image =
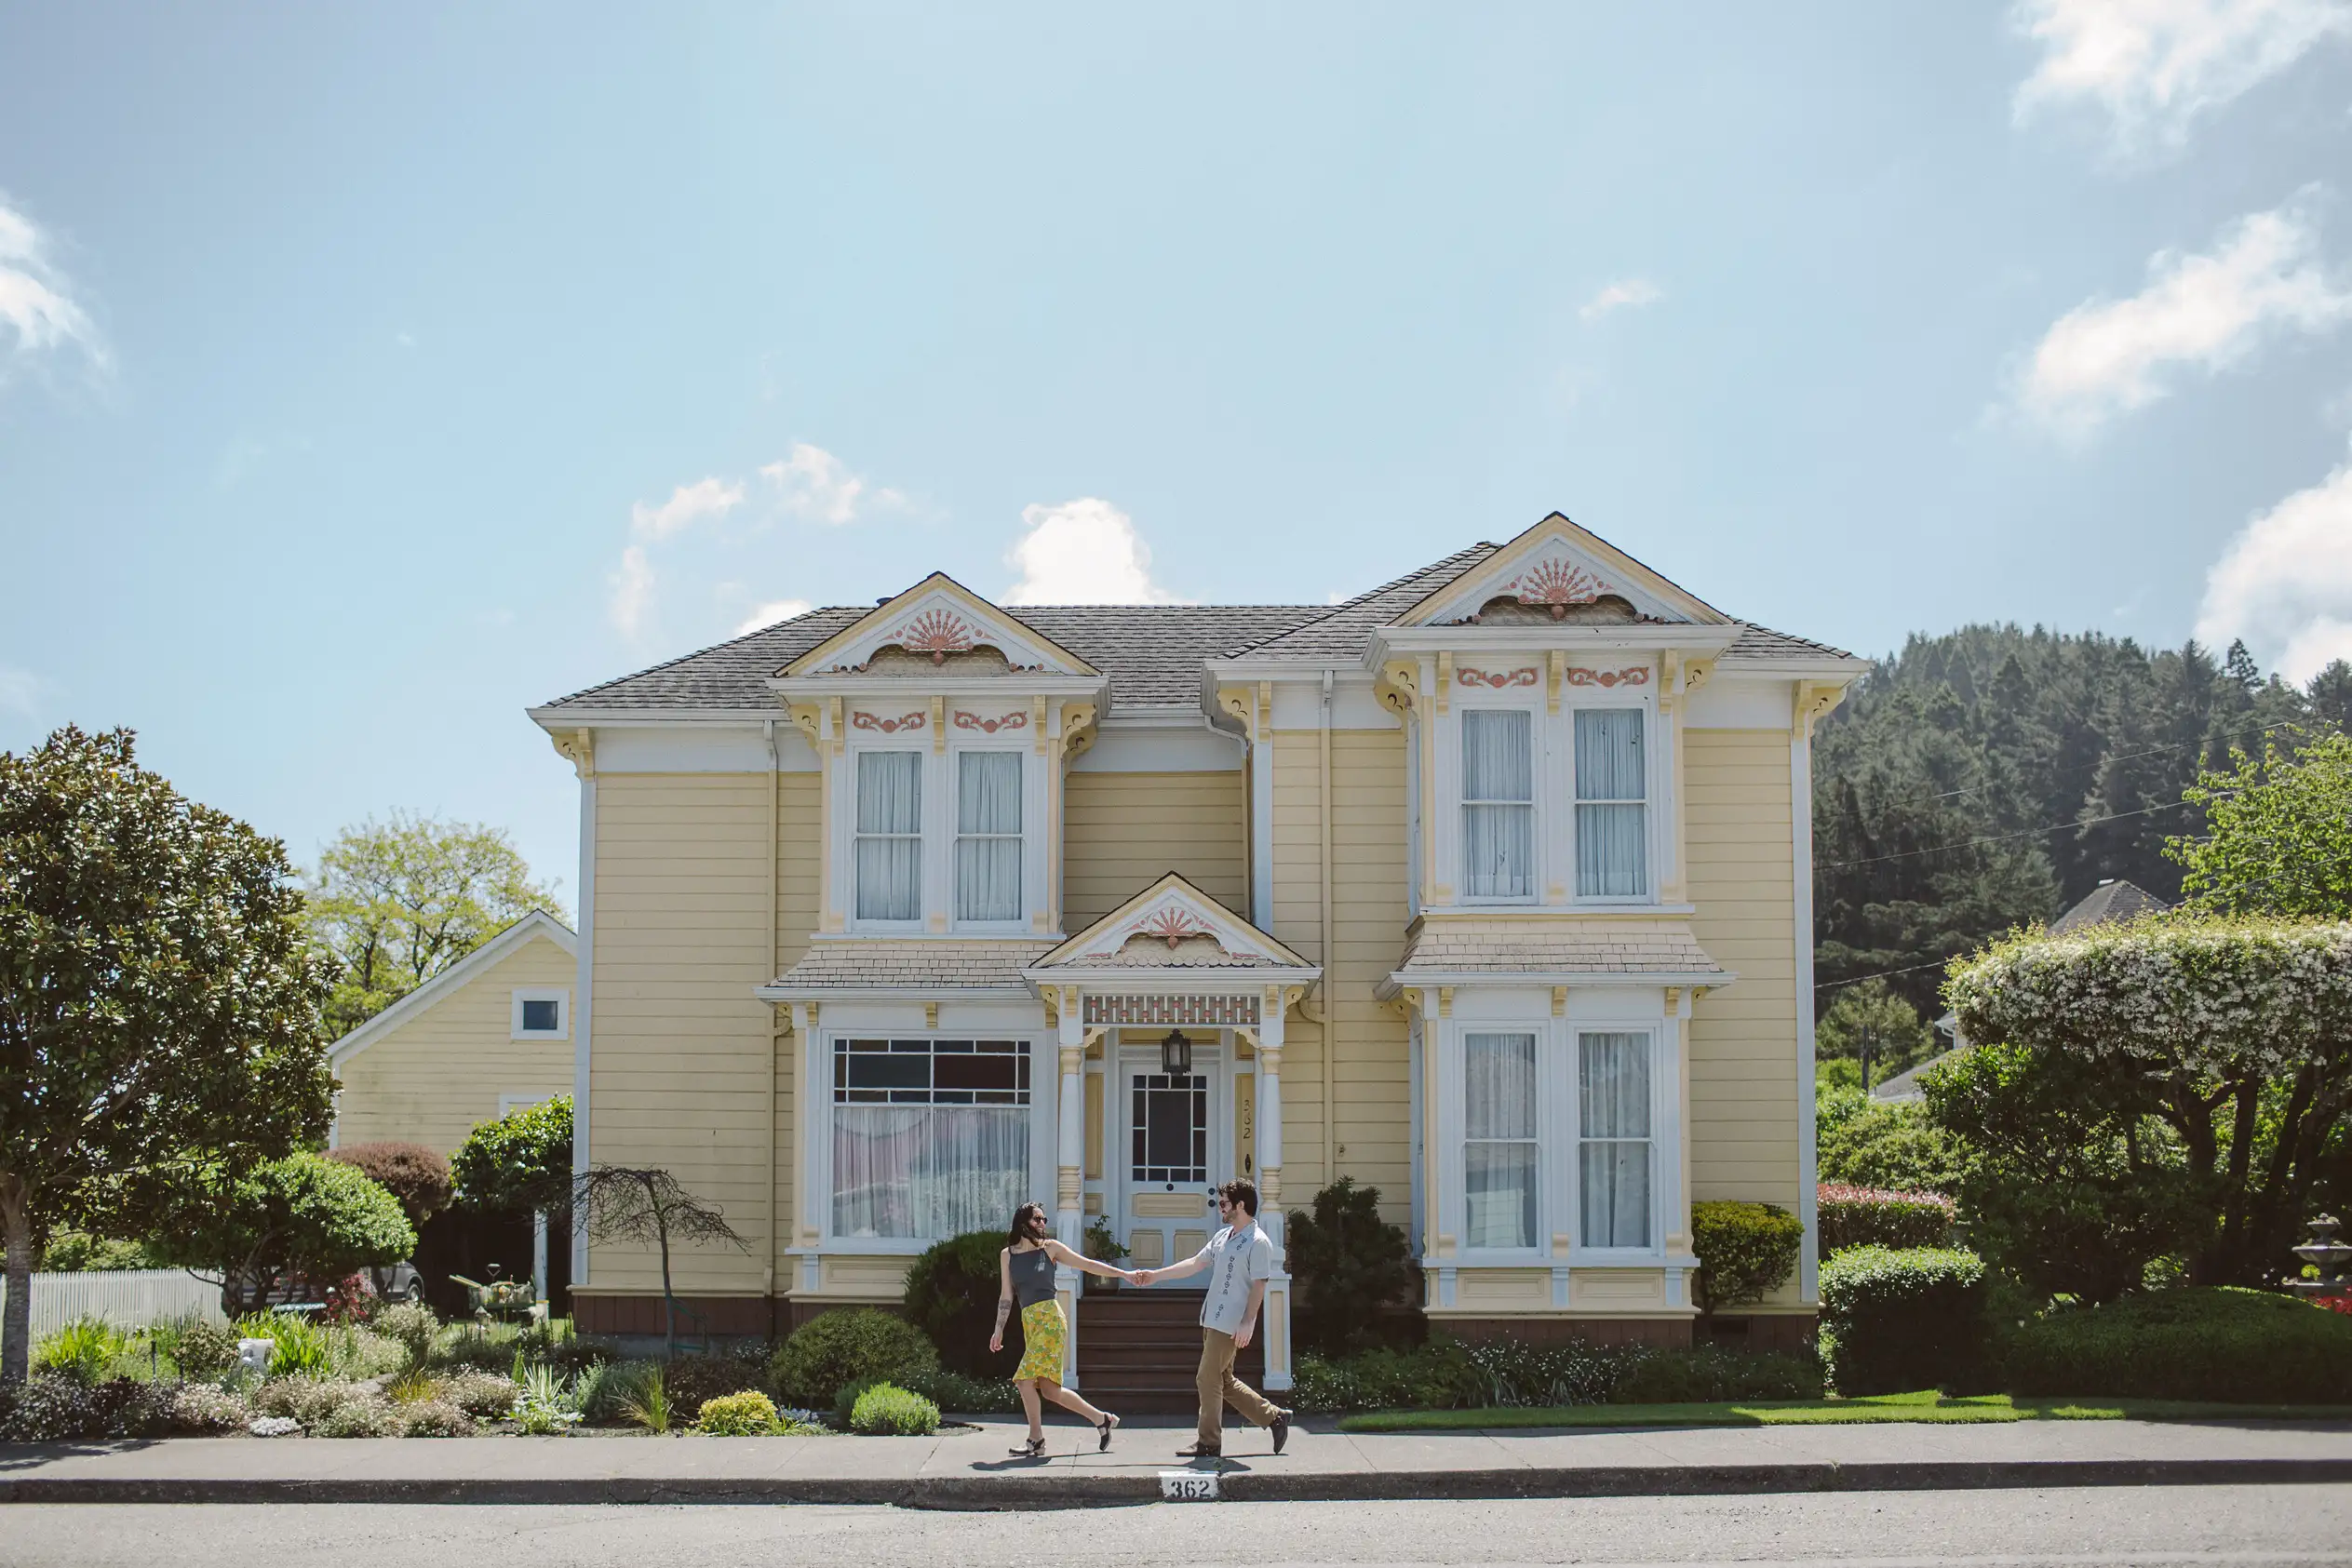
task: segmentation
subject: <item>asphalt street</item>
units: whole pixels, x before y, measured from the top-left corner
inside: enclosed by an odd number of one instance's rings
[[[501,1562],[541,1568],[684,1568],[694,1564],[950,1565],[954,1568],[1191,1568],[1195,1565],[1622,1563],[1836,1563],[1893,1568],[1994,1564],[2352,1563],[2352,1486],[2086,1489],[1552,1501],[1170,1505],[1055,1512],[952,1513],[870,1508],[738,1507],[11,1506],[0,1510],[0,1566],[93,1565],[249,1568],[256,1564]]]

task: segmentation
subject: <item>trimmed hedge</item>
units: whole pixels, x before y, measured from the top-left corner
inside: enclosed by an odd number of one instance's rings
[[[1825,1182],[1817,1186],[1817,1226],[1822,1257],[1854,1246],[1875,1245],[1896,1249],[1950,1246],[1956,1213],[1953,1199],[1937,1193],[1899,1191]]]
[[[1755,1202],[1709,1201],[1692,1204],[1692,1249],[1701,1265],[1698,1280],[1700,1306],[1708,1310],[1757,1302],[1788,1281],[1796,1267],[1805,1226],[1796,1216],[1775,1205]]]
[[[794,1405],[822,1409],[831,1407],[842,1387],[856,1382],[917,1376],[938,1370],[937,1351],[919,1328],[894,1315],[871,1307],[828,1311],[799,1328],[776,1352],[769,1369],[775,1387]]]
[[[1414,1350],[1378,1349],[1337,1360],[1303,1353],[1297,1361],[1292,1403],[1306,1410],[1432,1409],[1702,1401],[1738,1399],[1800,1400],[1821,1396],[1821,1368],[1811,1356],[1735,1350],[1710,1344],[1673,1348],[1636,1345],[1604,1346],[1579,1341],[1543,1347],[1499,1339],[1472,1345],[1441,1336]]]
[[[1989,1283],[1983,1263],[1975,1253],[1958,1249],[1922,1248],[1903,1250],[1868,1244],[1836,1253],[1821,1266],[1821,1347],[1825,1370],[1839,1395],[1850,1397],[1937,1387],[1958,1392],[1977,1391],[1985,1377]]]
[[[2005,1371],[2013,1393],[2300,1403],[2352,1403],[2352,1319],[2288,1296],[2236,1287],[2192,1287],[2130,1295],[2100,1306],[2060,1310],[2022,1326],[2005,1347]]]

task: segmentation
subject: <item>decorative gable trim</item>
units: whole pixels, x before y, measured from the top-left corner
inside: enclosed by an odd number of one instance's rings
[[[1158,967],[1159,952],[1130,955],[1130,943],[1160,944],[1170,959],[1189,950],[1201,953],[1200,967],[1228,971],[1243,967],[1269,972],[1317,970],[1314,965],[1176,874],[1171,872],[1118,908],[1036,960],[1027,972],[1035,977],[1042,972]],[[1176,970],[1196,966],[1176,962],[1166,967]]]
[[[1092,664],[941,572],[937,572],[880,606],[784,666],[780,678],[862,675],[870,671],[879,656],[891,650],[945,670],[950,660],[991,650],[1001,657],[1004,667],[992,673],[1095,677],[1101,674]]]
[[[1413,607],[1390,624],[1396,626],[1474,625],[1496,600],[1507,601],[1536,620],[1589,622],[1614,601],[1621,602],[1623,618],[1640,623],[1729,625],[1732,619],[1556,512]]]

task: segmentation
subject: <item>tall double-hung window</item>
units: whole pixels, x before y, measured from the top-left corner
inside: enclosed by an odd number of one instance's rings
[[[1017,751],[968,751],[958,754],[958,823],[955,853],[956,878],[956,918],[961,921],[1013,921],[1022,917],[1022,757]]]
[[[1465,896],[1476,899],[1528,899],[1536,895],[1535,826],[1532,715],[1523,710],[1466,709],[1462,714],[1462,856]]]
[[[1531,1033],[1473,1033],[1464,1036],[1464,1141],[1463,1145],[1464,1245],[1471,1248],[1525,1249],[1538,1245],[1538,1176],[1536,1037]]]
[[[1644,716],[1640,709],[1580,709],[1574,714],[1576,820],[1575,824],[1577,895],[1581,898],[1635,898],[1647,892],[1646,761],[1643,744]]]
[[[853,846],[854,913],[860,920],[913,921],[921,918],[921,753],[913,751],[865,751],[857,754]]]
[[[1652,1192],[1655,1162],[1652,1138],[1650,1038],[1640,1032],[1586,1032],[1579,1038],[1580,1245],[1589,1248],[1646,1248],[1652,1246]]]
[[[1030,1059],[1027,1042],[1013,1039],[838,1039],[833,1043],[833,1234],[838,1238],[930,1240],[992,1227],[1029,1195]]]

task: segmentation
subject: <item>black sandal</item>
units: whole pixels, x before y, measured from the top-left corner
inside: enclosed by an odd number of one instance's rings
[[[1109,1446],[1113,1431],[1120,1423],[1117,1415],[1106,1413],[1104,1419],[1098,1425],[1099,1441],[1098,1451],[1107,1451]]]
[[[1046,1446],[1046,1440],[1041,1437],[1026,1441],[1023,1445],[1008,1450],[1009,1454],[1015,1456],[1040,1459],[1045,1457]]]

